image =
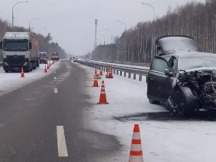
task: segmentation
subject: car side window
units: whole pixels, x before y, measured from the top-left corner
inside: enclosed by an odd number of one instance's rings
[[[161,47],[159,46],[157,46],[157,53],[159,56],[164,54],[163,53],[163,52]]]
[[[165,69],[169,69],[168,63],[163,59],[159,58],[155,57],[157,58],[154,58],[154,59],[151,66],[151,70],[157,71],[160,72],[165,73]]]
[[[174,72],[176,73],[178,69],[177,66],[177,58],[175,57],[171,57],[170,61],[169,59],[169,64],[171,68],[173,71]]]

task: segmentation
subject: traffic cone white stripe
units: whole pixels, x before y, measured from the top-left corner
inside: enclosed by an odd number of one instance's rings
[[[101,91],[101,94],[105,94],[105,92]]]
[[[129,161],[130,162],[143,162],[145,161],[141,158],[143,157],[131,157]]]
[[[131,146],[133,149],[133,151],[140,151],[141,150],[140,143],[139,145],[137,144],[132,144],[132,146]]]
[[[140,133],[135,133],[134,131],[133,138],[134,139],[140,139],[141,137],[140,138]]]

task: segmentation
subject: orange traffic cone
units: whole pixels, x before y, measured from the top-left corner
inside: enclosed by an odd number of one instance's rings
[[[47,67],[47,71],[49,69],[50,65],[48,63]]]
[[[100,75],[103,76],[103,72],[104,71],[100,70]]]
[[[142,149],[141,140],[140,133],[139,124],[134,124],[133,137],[132,136],[131,148],[130,153],[129,162],[144,162],[143,158],[143,154]]]
[[[112,69],[111,67],[107,67],[107,71],[106,78],[113,78]]]
[[[104,81],[102,81],[101,90],[99,101],[98,105],[99,104],[108,104],[106,97],[105,88]]]
[[[21,78],[24,78],[25,77],[23,67],[21,70]]]
[[[113,76],[112,72],[109,72],[108,78],[113,78]]]
[[[45,64],[44,74],[45,73],[47,73],[47,68]]]
[[[93,87],[99,87],[97,77],[97,75],[94,75],[94,80],[92,88]]]
[[[106,76],[106,78],[113,78],[113,76],[112,72],[108,72]]]

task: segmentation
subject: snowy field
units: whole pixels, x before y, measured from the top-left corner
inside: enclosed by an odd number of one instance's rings
[[[89,75],[85,85],[88,87],[88,93],[91,97],[90,102],[94,104],[94,108],[89,108],[88,113],[84,114],[88,124],[86,127],[90,127],[94,130],[102,133],[116,136],[122,145],[121,152],[117,152],[115,156],[111,157],[106,157],[102,162],[119,162],[128,161],[134,124],[136,123],[140,124],[142,144],[142,150],[144,154],[144,161],[147,162],[205,162],[215,162],[216,154],[214,153],[216,145],[216,121],[210,121],[206,119],[192,118],[194,119],[181,119],[170,116],[165,107],[150,104],[146,96],[146,81],[140,81],[122,77],[115,74],[113,79],[108,79],[103,76],[102,79],[105,83],[106,96],[109,103],[108,105],[98,105],[100,91],[100,87],[91,87],[93,83],[94,69],[82,65],[78,65],[87,71]],[[99,80],[99,84],[101,84],[101,80]]]
[[[171,117],[165,108],[161,106],[149,104],[146,94],[146,87],[145,78],[142,82],[121,76],[115,75],[113,79],[107,79],[104,77],[106,93],[109,104],[107,105],[98,105],[100,91],[100,87],[96,88],[92,88],[94,71],[95,69],[75,63],[88,72],[87,80],[85,82],[88,93],[91,97],[89,101],[95,106],[88,108],[85,114],[86,124],[86,128],[106,134],[115,136],[120,142],[122,146],[120,152],[116,152],[114,156],[105,158],[102,162],[119,162],[128,161],[134,124],[136,123],[140,124],[142,144],[142,150],[144,153],[144,161],[149,162],[215,162],[216,156],[215,152],[216,140],[216,121],[211,121],[204,118],[186,119],[178,119]],[[48,73],[44,73],[44,65],[29,73],[25,73],[25,78],[21,78],[19,73],[9,73],[7,74],[0,68],[0,95],[7,93],[52,73],[59,67],[59,63],[57,61],[48,71]],[[101,80],[99,80],[99,84],[101,84]]]

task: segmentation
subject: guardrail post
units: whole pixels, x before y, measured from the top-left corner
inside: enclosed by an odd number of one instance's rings
[[[122,70],[120,70],[120,76],[122,76]]]
[[[113,71],[114,75],[116,72],[116,70],[114,68]]]
[[[128,74],[128,78],[131,78],[131,73],[129,72]]]
[[[117,76],[119,74],[119,70],[117,70]]]
[[[142,81],[142,74],[139,74],[139,81]]]
[[[124,71],[124,77],[126,77],[126,71]]]
[[[133,78],[135,81],[136,77],[136,73],[134,73]]]

